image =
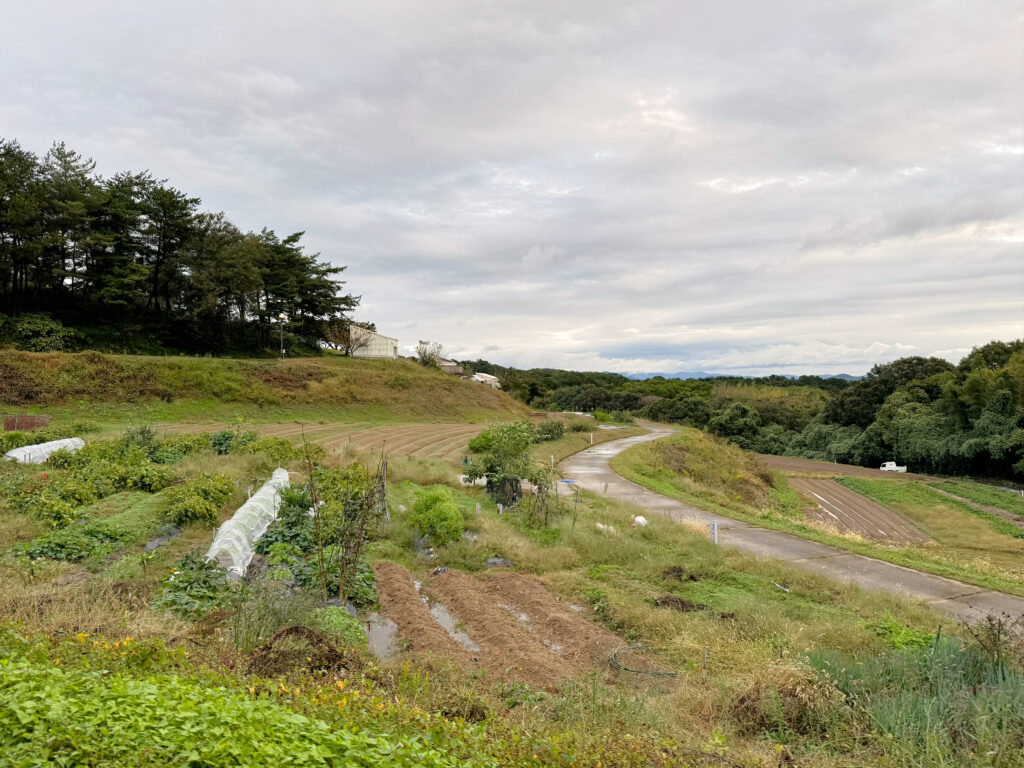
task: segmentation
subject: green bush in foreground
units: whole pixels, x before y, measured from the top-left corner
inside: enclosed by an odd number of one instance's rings
[[[445,486],[435,486],[418,492],[409,519],[410,524],[423,536],[427,537],[436,546],[442,546],[460,539],[464,529],[464,520],[453,491]]]
[[[357,618],[349,614],[345,608],[338,606],[327,606],[316,610],[315,617],[318,627],[341,638],[345,645],[353,646],[366,650],[367,646],[367,639],[362,626]]]
[[[392,740],[383,735],[332,728],[325,722],[296,713],[278,703],[174,677],[153,675],[136,679],[103,671],[67,670],[27,660],[5,658],[0,661],[0,765],[19,766],[41,765],[136,766],[170,765],[215,768],[222,766],[363,766],[381,768],[404,766],[460,766],[463,761],[422,743]]]

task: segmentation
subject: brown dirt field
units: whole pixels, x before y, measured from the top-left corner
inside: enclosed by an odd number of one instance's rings
[[[366,429],[358,431],[341,431],[339,435],[316,439],[329,450],[344,450],[350,443],[354,450],[361,452],[377,451],[384,447],[390,455],[412,455],[443,458],[455,448],[460,455],[464,452],[469,440],[485,428],[481,425],[449,424],[414,424]]]
[[[578,672],[605,667],[613,651],[626,645],[619,637],[588,620],[568,603],[553,595],[537,579],[510,572],[497,572],[482,580],[460,571],[449,571],[425,578],[418,592],[408,571],[395,563],[380,562],[374,565],[383,615],[395,622],[398,634],[407,644],[406,653],[417,655],[435,654],[459,664],[478,663],[497,678],[515,680],[550,690],[560,681]],[[479,650],[470,650],[451,636],[434,617],[424,597],[445,608]]]
[[[759,454],[757,458],[761,464],[770,469],[791,473],[799,473],[829,476],[861,476],[877,478],[895,478],[917,480],[931,480],[935,479],[928,476],[911,473],[902,473],[888,472],[877,469],[801,458]]]
[[[482,649],[479,655],[482,663],[494,674],[519,680],[538,687],[550,689],[556,681],[569,677],[573,671],[567,662],[556,655],[522,626],[522,622],[491,599],[482,582],[463,572],[449,571],[424,581],[424,590],[448,607],[466,628],[469,635]]]
[[[928,543],[930,539],[902,516],[830,479],[819,479],[799,477],[791,477],[790,484],[814,504],[815,508],[807,512],[808,518],[832,524],[844,532],[851,532],[877,541],[894,541],[917,544]]]
[[[627,644],[621,638],[585,618],[567,602],[558,598],[534,578],[507,571],[494,573],[483,582],[485,591],[509,613],[518,618],[518,614],[525,614],[529,619],[521,623],[549,649],[575,667],[590,667],[606,664],[612,651]]]
[[[466,453],[469,440],[485,429],[484,425],[458,424],[415,424],[375,427],[365,423],[347,424],[340,423],[299,425],[293,423],[260,425],[257,429],[260,435],[286,438],[296,440],[302,436],[311,441],[323,444],[329,452],[342,452],[350,446],[357,452],[379,451],[384,446],[389,454],[403,456],[410,455],[454,461]],[[206,431],[213,432],[232,427],[227,424],[177,424],[159,426],[159,432],[166,434]]]
[[[377,581],[382,613],[396,623],[400,637],[407,643],[407,652],[417,655],[435,653],[462,663],[472,663],[469,653],[451,637],[434,619],[416,589],[408,571],[395,563],[383,561],[373,565]]]

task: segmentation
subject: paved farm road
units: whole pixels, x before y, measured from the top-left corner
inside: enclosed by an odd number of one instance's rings
[[[633,446],[673,434],[671,429],[649,426],[650,433],[597,445],[568,458],[563,464],[564,476],[574,480],[585,489],[617,498],[676,519],[718,523],[720,543],[759,555],[772,557],[870,589],[876,589],[920,600],[960,618],[975,620],[989,614],[1005,612],[1013,616],[1024,614],[1024,599],[867,557],[785,533],[758,527],[696,508],[674,499],[654,493],[620,477],[609,468],[609,459]]]

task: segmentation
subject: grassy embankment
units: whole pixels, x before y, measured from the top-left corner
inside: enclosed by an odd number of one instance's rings
[[[330,675],[296,657],[294,666],[262,678],[247,671],[257,621],[264,640],[282,626],[310,621],[314,600],[249,597],[244,637],[231,604],[198,621],[175,618],[156,603],[163,582],[184,552],[207,546],[213,530],[194,523],[147,555],[142,544],[164,529],[165,493],[121,492],[78,511],[85,520],[110,523],[126,536],[78,562],[4,556],[0,615],[19,629],[1,633],[0,744],[6,754],[30,760],[51,755],[93,765],[180,764],[193,760],[210,766],[265,763],[316,765],[343,758],[356,765],[745,765],[776,764],[785,753],[802,766],[848,765],[848,756],[895,765],[925,749],[933,754],[919,765],[948,765],[967,754],[944,729],[936,735],[912,710],[926,708],[933,723],[957,712],[956,738],[967,736],[980,748],[1011,749],[1015,711],[1002,701],[996,709],[1006,726],[980,728],[977,710],[988,703],[962,685],[938,697],[913,675],[940,617],[892,597],[874,595],[786,566],[714,547],[702,535],[661,519],[633,530],[629,506],[586,493],[577,515],[567,509],[546,528],[531,527],[517,513],[500,516],[480,488],[456,491],[471,536],[439,549],[429,563],[417,557],[408,512],[418,489],[415,463],[394,462],[391,525],[370,543],[370,558],[398,561],[423,580],[439,565],[487,578],[486,557],[506,557],[625,640],[649,644],[649,656],[678,677],[654,678],[600,669],[539,689],[444,660],[382,666],[356,647],[345,647],[346,667]],[[208,449],[173,463],[175,473],[188,477],[198,469],[221,472],[241,484],[221,516],[240,503],[245,483],[268,474],[273,462],[259,454],[216,456]],[[0,506],[0,523],[9,546],[48,535],[37,519]],[[877,704],[921,727],[891,726],[892,737],[881,737]],[[886,664],[907,667],[898,695],[884,684]],[[685,612],[654,604],[667,594],[694,608]],[[877,665],[874,688],[862,690],[865,664]],[[842,691],[826,674],[844,674]],[[597,521],[616,527],[611,534],[596,529]]]
[[[753,456],[732,445],[697,430],[683,429],[675,436],[634,447],[611,460],[614,471],[654,491],[743,521],[793,534],[883,560],[1013,594],[1024,595],[1024,541],[1012,534],[1006,522],[982,518],[975,509],[940,494],[924,485],[905,479],[842,478],[841,482],[906,516],[935,541],[932,545],[885,545],[855,536],[836,533],[804,517],[805,501],[790,487],[784,473],[764,471]]]
[[[381,424],[416,422],[475,422],[522,417],[527,408],[501,392],[402,360],[390,361],[331,357],[298,359],[286,361],[108,355],[93,352],[37,354],[6,350],[0,360],[0,411],[45,412],[64,421],[87,421],[100,428],[120,429],[129,424],[176,422],[201,423],[230,422],[242,419],[255,423],[336,421]]]

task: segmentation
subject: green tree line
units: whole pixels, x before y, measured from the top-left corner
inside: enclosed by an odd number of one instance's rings
[[[665,379],[632,380],[617,374],[562,371],[550,369],[518,370],[479,361],[466,362],[470,368],[498,376],[506,391],[537,409],[619,412],[701,428],[756,452],[812,458],[873,467],[891,459],[910,466],[912,471],[997,478],[1020,478],[1024,473],[1024,339],[1009,342],[995,341],[976,347],[956,365],[935,357],[911,356],[875,366],[857,381],[812,376],[751,378]]]
[[[0,140],[0,321],[0,333],[29,348],[67,348],[74,345],[135,351],[252,352],[276,346],[278,331],[273,325],[284,313],[289,345],[311,351],[320,347],[326,325],[358,306],[358,298],[343,292],[342,270],[303,249],[301,231],[281,238],[267,227],[258,232],[244,232],[220,214],[200,210],[201,201],[146,172],[121,172],[105,178],[96,173],[94,161],[57,142],[41,157],[12,140]]]

